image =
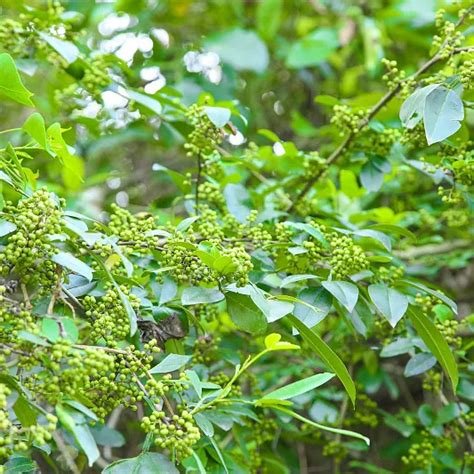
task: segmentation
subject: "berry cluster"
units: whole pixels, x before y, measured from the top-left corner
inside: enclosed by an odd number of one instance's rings
[[[55,199],[51,193],[44,189],[39,189],[30,196],[19,201],[16,206],[10,202],[6,203],[3,214],[8,221],[16,226],[15,231],[8,236],[7,244],[0,254],[0,274],[6,275],[14,269],[16,274],[26,283],[35,280],[39,285],[49,286],[54,279],[55,271],[55,265],[50,259],[57,251],[51,240],[51,236],[62,233],[63,227],[61,222],[62,212],[60,206],[64,203]],[[31,272],[31,268],[36,268],[36,272]]]
[[[459,348],[462,343],[462,338],[456,335],[459,326],[459,322],[453,319],[451,320],[446,320],[442,322],[437,322],[436,325],[437,328],[443,336],[447,343],[455,348]]]
[[[346,458],[348,454],[348,450],[342,443],[335,440],[333,440],[326,443],[325,444],[322,452],[323,456],[329,457],[333,458],[336,463],[340,463],[342,461]]]
[[[194,127],[192,132],[188,135],[187,142],[184,146],[189,156],[194,156],[207,157],[213,153],[216,147],[222,140],[222,132],[210,120],[203,107],[197,104],[193,104],[187,109],[186,116],[193,127]]]
[[[333,274],[335,280],[345,279],[349,276],[366,269],[369,267],[369,262],[363,250],[359,245],[355,244],[350,237],[333,233],[330,238],[331,254],[329,261]]]
[[[131,251],[143,251],[147,248],[154,248],[158,246],[159,242],[159,238],[153,235],[152,231],[156,229],[155,218],[149,214],[145,213],[136,215],[132,215],[129,211],[120,207],[115,204],[111,204],[112,212],[110,216],[109,228],[113,236],[118,236],[126,252]]]
[[[412,444],[408,451],[407,455],[402,456],[401,460],[404,464],[412,467],[413,468],[420,468],[425,469],[432,463],[433,457],[433,452],[435,448],[431,438],[429,437],[425,437],[418,443]]]
[[[194,344],[193,357],[194,362],[200,364],[209,365],[217,360],[218,360],[218,351],[220,340],[220,338],[211,336],[213,335],[205,335],[197,338]]]
[[[184,408],[179,410],[179,414],[175,414],[167,417],[165,411],[154,411],[150,416],[142,418],[141,426],[144,431],[155,435],[155,444],[162,449],[168,449],[175,452],[177,459],[187,458],[191,453],[193,447],[201,437],[199,428],[196,425],[192,414]]]
[[[107,283],[108,287],[104,296],[98,297],[89,295],[85,296],[83,300],[85,315],[91,322],[92,327],[91,336],[94,341],[105,340],[108,346],[114,347],[130,333],[130,325],[128,313],[124,305],[123,297],[128,299],[132,308],[137,312],[140,306],[140,302],[139,298],[129,291],[129,287],[122,285],[119,289]]]
[[[358,133],[361,129],[361,123],[367,115],[367,111],[362,109],[363,110],[352,110],[349,106],[345,105],[335,105],[333,108],[333,114],[331,119],[331,123],[337,125],[340,129],[340,135],[343,136],[347,133]]]
[[[0,461],[5,460],[14,453],[26,451],[33,445],[42,446],[52,438],[51,433],[56,430],[57,418],[53,415],[49,413],[40,417],[44,421],[42,424],[38,423],[20,427],[11,421],[9,414],[7,397],[11,394],[11,389],[4,384],[0,384]]]
[[[463,35],[457,28],[455,23],[444,19],[446,12],[444,9],[439,9],[436,14],[435,24],[438,30],[438,34],[433,37],[433,49],[438,50],[441,58],[448,59],[452,54],[455,48],[461,46]],[[460,11],[462,17],[462,11]]]
[[[352,417],[349,417],[344,420],[344,426],[352,426],[360,424],[368,426],[374,428],[378,425],[379,421],[376,413],[377,413],[378,406],[376,402],[369,398],[364,392],[358,391],[357,402],[357,410],[354,411]]]

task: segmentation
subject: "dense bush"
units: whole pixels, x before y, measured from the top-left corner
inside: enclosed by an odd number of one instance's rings
[[[68,2],[3,2],[0,23],[0,87],[3,123],[0,138],[0,454],[4,473],[53,472],[156,473],[473,472],[474,388],[472,290],[474,153],[469,135],[473,125],[473,8],[465,1],[434,12],[432,1],[319,1],[126,1],[100,3],[72,0]]]

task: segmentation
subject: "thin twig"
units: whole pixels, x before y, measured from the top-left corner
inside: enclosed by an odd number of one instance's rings
[[[68,448],[63,439],[61,435],[56,431],[52,433],[53,440],[55,440],[56,444],[59,449],[60,453],[64,456],[64,459],[70,471],[74,474],[80,474],[80,471],[71,455],[69,454]]]
[[[196,182],[195,195],[195,209],[196,215],[199,215],[199,188],[201,183],[202,175],[202,164],[201,155],[202,154],[198,153],[197,158],[197,163],[198,167],[197,174]]]
[[[32,309],[32,306],[27,289],[25,284],[23,283],[22,282],[20,286],[21,288],[27,311]]]
[[[49,303],[47,310],[47,315],[52,315],[53,313],[55,304],[57,299],[60,295],[61,289],[61,282],[62,270],[59,264],[56,268],[57,279],[56,284]]]
[[[360,131],[368,124],[370,120],[376,116],[378,112],[394,98],[401,89],[403,84],[409,81],[416,79],[434,65],[444,58],[438,53],[420,67],[416,72],[400,83],[394,88],[386,93],[371,110],[368,115],[361,120],[357,128],[357,132],[351,131],[337,148],[331,153],[326,162],[327,168],[335,163]],[[288,212],[294,211],[296,205],[309,191],[312,187],[321,177],[325,173],[325,169],[323,169],[308,180],[304,187],[299,193],[287,211]],[[474,46],[453,49],[453,55],[467,52],[474,51]]]

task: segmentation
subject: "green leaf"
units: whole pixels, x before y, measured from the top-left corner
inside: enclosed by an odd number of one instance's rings
[[[68,146],[63,137],[61,127],[59,123],[53,123],[47,130],[47,136],[49,147],[53,155],[57,157],[62,164],[64,164],[65,170],[63,170],[63,176],[67,182],[66,184],[74,189],[78,187],[83,180],[84,170],[84,166],[82,160],[78,157],[73,155],[70,151]]]
[[[432,354],[424,353],[418,353],[413,356],[408,362],[404,370],[404,376],[407,377],[415,376],[423,373],[432,368],[436,363],[436,358]]]
[[[357,302],[359,294],[359,291],[357,286],[351,283],[343,281],[326,281],[321,283],[324,288],[328,291],[351,313]]]
[[[69,253],[61,251],[51,257],[53,261],[61,266],[66,268],[77,274],[82,276],[91,282],[93,275],[93,269],[88,265]]]
[[[259,35],[266,40],[269,40],[273,38],[277,32],[280,26],[282,17],[284,3],[283,0],[261,0],[257,3],[256,14],[256,24]]]
[[[69,407],[59,404],[56,407],[56,413],[61,424],[73,435],[75,440],[87,457],[89,466],[90,468],[100,456],[100,452],[87,424],[83,414],[80,413]]]
[[[37,471],[38,466],[37,466],[36,462],[29,458],[24,456],[20,456],[14,455],[4,464],[5,469],[4,474],[27,474],[31,472]]]
[[[384,179],[384,172],[371,161],[369,161],[363,165],[360,174],[360,178],[361,182],[365,189],[371,192],[377,192],[381,187],[383,183]]]
[[[429,145],[442,141],[455,133],[461,126],[460,122],[464,117],[464,112],[463,103],[460,97],[452,90],[442,87],[438,87],[428,94],[426,98],[423,117],[426,138]]]
[[[289,50],[286,60],[287,66],[293,68],[301,68],[320,65],[323,62],[338,48],[339,44],[338,36],[336,30],[332,28],[320,28],[301,39],[293,43]]]
[[[44,120],[41,114],[35,112],[27,118],[23,125],[22,129],[27,133],[45,150],[49,151],[49,147],[47,139],[46,128]]]
[[[158,115],[160,115],[162,111],[162,106],[160,102],[152,97],[144,93],[140,93],[136,91],[128,89],[127,92],[128,97],[141,105],[145,106],[147,108]]]
[[[199,216],[195,216],[187,218],[186,218],[181,221],[176,227],[176,232],[183,232],[189,228],[193,223],[199,219]]]
[[[101,474],[179,474],[178,470],[165,455],[152,452],[145,452],[134,458],[123,459],[115,462],[106,467]]]
[[[97,444],[101,446],[120,447],[124,446],[126,444],[126,440],[124,436],[118,431],[105,425],[95,424],[91,429],[92,434]]]
[[[373,239],[381,243],[389,253],[392,249],[390,237],[382,232],[372,229],[362,229],[360,230],[354,231],[354,235]]]
[[[248,70],[261,73],[267,68],[269,61],[269,54],[265,44],[254,31],[237,28],[232,30],[217,34],[212,36],[205,44],[206,49],[217,53],[223,62],[227,63],[237,70]]]
[[[229,109],[222,107],[212,107],[208,106],[204,107],[204,111],[210,120],[217,128],[221,128],[225,126],[229,121],[231,116],[231,112]]]
[[[34,425],[37,423],[38,413],[38,409],[31,404],[28,400],[23,394],[19,393],[19,395],[13,406],[13,410],[18,419],[23,427],[26,427]]]
[[[352,437],[363,440],[367,445],[370,445],[370,439],[358,433],[348,430],[340,429],[322,425],[306,418],[293,411],[283,407],[278,406],[273,408],[278,410],[291,416],[303,422],[322,430],[327,431],[341,435]]]
[[[319,229],[318,229],[311,225],[310,224],[293,222],[288,221],[284,223],[285,225],[298,230],[303,231],[310,235],[320,242],[325,245],[329,245],[326,239]]]
[[[434,296],[442,301],[451,308],[454,313],[457,314],[457,306],[455,302],[449,298],[439,291],[433,289],[417,281],[405,279],[406,280],[400,280],[399,283],[417,288],[433,296]]]
[[[172,372],[178,370],[191,360],[191,356],[176,354],[168,354],[162,361],[150,370],[150,374],[161,373],[167,373]]]
[[[369,227],[369,230],[373,230],[402,235],[410,239],[415,240],[416,240],[416,236],[410,231],[409,230],[399,226],[391,224],[374,224]]]
[[[434,90],[440,86],[440,84],[432,84],[419,89],[418,89],[405,100],[400,109],[400,119],[405,128],[412,129],[422,120],[424,112],[426,97]]]
[[[330,293],[321,287],[316,288],[310,287],[302,290],[298,295],[298,299],[304,301],[307,305],[300,303],[295,303],[293,314],[308,327],[312,328],[325,318],[329,312],[332,306],[332,299]]]
[[[34,107],[34,105],[30,98],[33,94],[25,88],[22,82],[17,69],[15,63],[10,55],[6,53],[0,54],[0,93],[21,104]]]
[[[172,279],[170,277],[166,276],[163,281],[159,298],[159,306],[163,305],[174,299],[177,293],[178,288],[176,282]]]
[[[54,343],[60,338],[60,330],[58,322],[54,319],[50,318],[43,318],[41,321],[41,335],[45,337],[50,341]]]
[[[285,386],[266,394],[263,398],[266,399],[272,399],[285,400],[296,397],[322,385],[334,377],[334,374],[328,373],[320,373],[322,374],[317,374],[298,381]]]
[[[15,231],[17,228],[16,224],[15,224],[3,219],[0,219],[0,237],[2,237],[11,233]]]
[[[290,350],[301,349],[298,345],[283,341],[281,341],[281,335],[277,333],[271,333],[265,337],[264,341],[266,349],[273,351],[286,350]]]
[[[224,295],[217,287],[213,288],[195,287],[187,287],[182,291],[181,301],[183,305],[204,304],[214,303],[220,301],[224,299]]]
[[[203,385],[199,377],[195,371],[193,370],[187,370],[186,373],[191,384],[195,390],[199,398],[203,397],[202,396]]]
[[[300,334],[307,343],[322,360],[340,380],[344,386],[354,406],[355,405],[356,393],[355,385],[347,369],[341,360],[327,344],[313,331],[308,328],[294,316],[290,314],[289,318],[293,326],[298,330]]]
[[[60,39],[40,31],[38,35],[45,41],[65,59],[68,64],[72,63],[78,59],[80,52],[77,46],[71,42]]]
[[[204,413],[196,413],[194,416],[195,421],[199,428],[206,436],[210,437],[214,436],[214,426]]]
[[[458,368],[451,349],[450,348],[444,338],[430,319],[425,316],[422,311],[415,310],[414,308],[409,308],[408,313],[415,329],[428,348],[441,365],[450,379],[452,384],[453,390],[455,393],[458,382]]]
[[[360,188],[357,182],[356,176],[354,172],[343,168],[340,172],[339,179],[341,191],[350,198],[357,198],[365,194],[364,190]]]
[[[263,333],[268,325],[265,317],[261,310],[256,305],[249,296],[230,292],[226,294],[227,309],[231,318],[238,328],[244,331],[254,334]]]
[[[284,288],[294,283],[296,283],[300,281],[314,279],[318,280],[319,278],[318,276],[307,274],[303,274],[299,275],[291,275],[283,279],[280,284],[280,288]]]
[[[383,348],[380,354],[380,357],[384,358],[388,357],[392,357],[407,353],[414,348],[414,342],[412,338],[399,338],[384,347]]]
[[[64,400],[64,404],[68,405],[78,411],[95,421],[98,421],[98,419],[94,412],[93,412],[88,408],[79,402],[75,400]]]
[[[368,287],[368,292],[372,301],[380,312],[386,317],[392,327],[395,327],[396,325],[405,313],[408,307],[408,298],[403,294],[383,284],[373,284]]]

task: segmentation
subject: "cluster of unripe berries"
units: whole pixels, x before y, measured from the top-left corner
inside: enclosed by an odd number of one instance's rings
[[[18,426],[11,421],[9,417],[8,404],[8,396],[12,393],[11,389],[4,384],[0,384],[0,461],[4,460],[14,453],[26,451],[34,444],[38,446],[44,446],[52,437],[51,433],[56,429],[58,419],[50,413],[41,416],[43,423],[34,423],[28,426]]]
[[[149,214],[145,213],[140,215],[132,215],[129,211],[114,204],[111,205],[112,212],[110,216],[109,229],[112,235],[119,237],[124,252],[133,251],[143,251],[143,249],[150,248],[152,249],[158,245],[159,238],[153,235],[152,231],[156,229],[155,218]]]
[[[104,296],[98,297],[89,295],[85,296],[83,300],[85,315],[91,322],[91,340],[98,341],[102,339],[111,347],[116,346],[118,342],[126,338],[130,331],[130,325],[129,316],[123,302],[122,298],[128,298],[131,306],[136,313],[140,306],[140,301],[138,297],[129,291],[127,285],[122,285],[119,293],[119,289],[109,284]]]
[[[339,463],[347,457],[348,453],[348,449],[340,442],[335,440],[330,441],[325,443],[322,452],[323,456],[329,457],[333,458],[336,463]]]
[[[196,425],[192,415],[187,409],[181,409],[178,413],[167,417],[165,411],[154,411],[150,416],[142,418],[141,426],[144,431],[155,435],[155,444],[162,449],[167,449],[175,453],[178,459],[182,459],[188,457],[192,452],[192,448],[199,440],[201,436],[199,428]]]
[[[210,322],[217,319],[220,313],[218,305],[214,304],[200,304],[193,306],[195,316],[199,320],[204,320]]]
[[[49,260],[57,251],[50,239],[52,235],[62,233],[61,214],[60,203],[46,189],[39,189],[30,196],[19,201],[16,206],[12,202],[7,202],[3,211],[5,219],[16,226],[14,232],[8,236],[7,244],[0,254],[0,274],[7,274],[14,269],[24,282],[37,278],[42,283],[49,284],[54,277],[54,264]],[[36,268],[35,272],[31,272],[31,268]]]
[[[357,400],[357,410],[354,411],[351,417],[346,418],[344,421],[344,426],[352,426],[360,424],[368,426],[372,428],[378,426],[379,421],[377,415],[378,406],[376,402],[368,397],[365,393],[358,391]]]
[[[217,360],[219,344],[221,340],[219,337],[214,337],[208,334],[203,336],[199,336],[194,343],[193,359],[194,363],[208,365]]]
[[[427,372],[426,371],[422,386],[424,390],[433,392],[434,393],[439,393],[441,389],[442,381],[442,374],[433,370],[431,370]]]
[[[465,59],[461,65],[459,69],[459,73],[461,82],[466,90],[471,90],[474,86],[474,58],[470,57],[472,58]]]
[[[5,286],[0,286],[0,343],[16,345],[18,344],[18,335],[20,331],[25,330],[33,333],[37,330],[35,324],[35,319],[30,312],[13,303],[4,301]]]
[[[61,55],[57,52],[37,33],[44,32],[51,35],[53,31],[62,31],[62,35],[60,39],[64,40],[71,36],[71,24],[63,19],[64,7],[57,1],[54,2],[48,2],[48,7],[39,15],[32,9],[26,9],[14,19],[9,18],[5,16],[0,20],[0,44],[2,50],[7,51],[15,57],[23,58],[27,58],[34,54],[54,65],[58,65],[62,67],[67,67],[67,63]]]
[[[418,443],[412,444],[408,451],[407,455],[402,456],[401,461],[406,465],[416,468],[420,468],[424,469],[428,467],[432,462],[433,454],[435,447],[432,441],[431,437],[425,437]]]
[[[194,245],[195,237],[191,234],[184,235],[177,232],[174,236],[169,238],[163,248],[161,255],[164,265],[171,268],[172,275],[180,283],[188,282],[193,285],[205,284],[210,285],[215,285],[219,282],[224,283],[236,282],[239,286],[243,286],[247,284],[249,280],[248,274],[253,268],[250,255],[246,251],[244,247],[240,245],[235,245],[232,247],[224,247],[220,249],[221,257],[229,257],[229,265],[221,271],[209,267],[196,253]]]
[[[187,151],[188,156],[193,157],[206,157],[212,154],[217,146],[222,140],[222,131],[214,125],[206,113],[204,107],[197,104],[193,104],[187,109],[186,116],[193,128],[192,132],[187,136],[187,142],[184,146]]]
[[[459,326],[459,322],[454,319],[450,320],[446,320],[442,322],[437,322],[436,325],[437,328],[443,336],[447,343],[455,348],[459,348],[462,343],[462,338],[456,335]]]
[[[463,37],[462,33],[456,28],[456,24],[450,21],[445,20],[444,16],[446,12],[442,8],[436,12],[435,24],[438,30],[438,34],[433,37],[433,49],[438,51],[439,56],[443,59],[449,58],[453,53],[455,48],[461,46]]]
[[[367,115],[367,110],[356,110],[352,109],[348,106],[343,104],[338,104],[333,107],[333,114],[331,118],[331,123],[339,127],[340,131],[340,135],[343,136],[347,133],[358,133],[363,127],[363,121]]]
[[[392,265],[388,267],[379,267],[377,271],[376,278],[381,282],[391,285],[396,281],[403,278],[405,271],[403,266],[397,267]]]
[[[329,262],[335,280],[345,279],[349,276],[366,269],[369,267],[369,262],[363,250],[359,245],[355,244],[349,236],[334,234],[332,234],[330,239],[331,255]]]

